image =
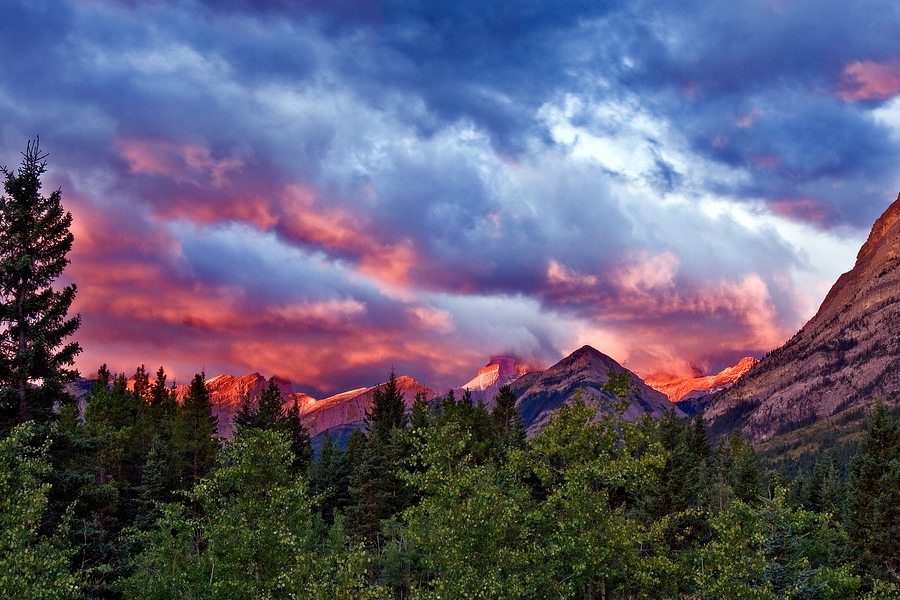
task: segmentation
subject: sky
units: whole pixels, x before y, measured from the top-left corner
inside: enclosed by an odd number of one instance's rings
[[[839,274],[850,269],[873,222],[900,193],[900,5],[894,0],[579,1],[275,0],[2,0],[0,15],[0,165],[15,168],[28,141],[37,135],[49,158],[44,191],[61,188],[64,206],[74,215],[72,261],[60,282],[79,286],[72,311],[81,314],[79,370],[89,376],[101,363],[130,374],[142,363],[185,384],[195,372],[276,375],[317,397],[384,381],[391,368],[438,390],[463,384],[494,355],[511,356],[533,368],[545,368],[587,343],[643,376],[708,374],[780,346],[812,316]]]

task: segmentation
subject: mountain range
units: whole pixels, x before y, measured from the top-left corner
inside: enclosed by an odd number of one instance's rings
[[[602,389],[612,373],[627,373],[631,383],[626,419],[648,413],[657,417],[672,409],[681,417],[702,408],[712,436],[724,435],[735,428],[755,444],[783,450],[788,435],[795,447],[805,428],[815,425],[819,430],[861,423],[865,412],[880,397],[894,403],[900,394],[900,196],[875,223],[868,238],[858,254],[855,266],[836,281],[813,318],[783,345],[758,361],[750,356],[717,374],[687,378],[651,377],[644,381],[608,356],[586,345],[544,371],[530,370],[509,357],[494,356],[471,380],[453,390],[458,396],[467,392],[490,407],[501,386],[510,385],[518,399],[518,407],[530,436],[540,430],[563,404],[572,400],[578,391],[596,399],[602,411],[616,398]],[[339,441],[364,425],[364,419],[378,385],[345,392],[322,399],[291,391],[291,382],[276,380],[288,406],[297,401],[303,421],[313,436],[321,438],[327,430]],[[219,421],[219,435],[229,436],[233,430],[233,419],[244,397],[255,399],[270,382],[258,373],[237,377],[224,374],[206,381]],[[429,400],[445,395],[449,389],[439,393],[410,378],[402,375],[396,380],[409,408],[419,393]],[[69,387],[72,393],[83,397],[90,384],[83,379]],[[182,397],[188,386],[177,386]]]
[[[509,357],[495,357],[470,381],[453,391],[459,397],[468,390],[476,402],[481,400],[490,408],[500,387],[509,384],[517,396],[524,423],[530,436],[539,431],[565,402],[571,401],[579,389],[586,399],[594,396],[602,410],[606,410],[609,403],[618,399],[602,388],[609,378],[609,373],[627,372],[632,384],[628,395],[629,405],[624,417],[633,419],[646,411],[657,418],[669,410],[684,415],[665,395],[645,384],[638,376],[624,368],[611,358],[589,346],[584,346],[544,371],[528,371]],[[285,409],[297,400],[303,422],[315,440],[327,431],[338,442],[344,441],[353,430],[364,426],[365,413],[371,405],[374,392],[385,384],[356,389],[318,400],[306,394],[290,392],[288,382],[278,382],[283,393]],[[219,434],[225,436],[232,434],[234,417],[244,397],[256,398],[269,383],[257,372],[243,377],[219,376],[206,381],[215,412],[219,419]],[[395,379],[409,409],[419,393],[429,401],[439,395],[408,376],[400,376]],[[178,386],[179,396],[188,390]]]

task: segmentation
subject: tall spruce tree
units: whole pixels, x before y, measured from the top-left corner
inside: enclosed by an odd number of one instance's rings
[[[406,407],[403,394],[398,387],[395,374],[392,368],[388,382],[374,390],[371,409],[365,413],[366,430],[369,437],[376,435],[381,437],[384,442],[394,429],[405,427],[407,423]]]
[[[185,397],[181,408],[177,411],[174,426],[173,443],[182,457],[184,481],[192,486],[213,469],[219,450],[219,442],[217,437],[218,417],[212,414],[212,405],[209,393],[205,385],[205,377],[203,373],[195,375],[190,385],[188,393]]]
[[[406,427],[408,419],[405,410],[404,396],[397,385],[395,374],[392,369],[388,382],[374,391],[371,410],[366,412],[366,425],[367,437],[360,461],[353,465],[354,471],[351,477],[350,492],[355,504],[350,510],[351,524],[355,532],[371,542],[379,532],[381,522],[392,517],[407,507],[411,497],[411,490],[399,475],[412,449],[400,433]]]
[[[78,372],[70,368],[81,349],[77,341],[64,342],[79,328],[80,316],[66,318],[76,292],[74,283],[57,290],[51,286],[70,262],[67,257],[74,239],[70,230],[72,215],[63,210],[59,188],[46,197],[41,194],[41,178],[46,170],[45,156],[36,140],[28,143],[20,168],[14,172],[2,166],[5,195],[0,198],[0,411],[5,426],[31,419],[46,421],[53,419],[53,403],[65,398],[64,384],[78,377]]]
[[[860,573],[876,578],[891,579],[900,569],[900,439],[900,427],[880,401],[875,407],[867,424],[868,430],[860,442],[860,450],[850,463],[850,477],[847,493],[847,529],[851,551]]]
[[[503,446],[511,448],[525,448],[526,434],[520,411],[516,407],[517,397],[508,384],[500,388],[495,400],[495,405],[491,412],[491,419],[497,438]]]

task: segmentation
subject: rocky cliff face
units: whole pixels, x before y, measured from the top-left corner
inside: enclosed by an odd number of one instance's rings
[[[879,398],[900,390],[900,239],[900,196],[874,224],[868,239],[859,252],[854,268],[840,277],[829,292],[815,316],[788,342],[767,356],[733,386],[712,398],[705,413],[713,433],[724,433],[736,427],[753,442],[761,442],[852,407],[874,403]]]
[[[584,398],[591,396],[597,397],[602,411],[612,401],[617,400],[613,395],[600,389],[609,379],[608,373],[612,371],[616,373],[628,372],[634,385],[628,396],[629,406],[624,416],[632,420],[646,412],[655,417],[661,416],[669,410],[675,410],[679,416],[685,416],[670,403],[665,395],[651,388],[635,375],[604,354],[589,346],[584,346],[545,371],[536,375],[526,389],[522,391],[517,404],[530,437],[542,429],[561,406],[574,398],[577,389],[581,389]]]
[[[301,419],[312,437],[329,429],[335,429],[348,426],[362,427],[366,412],[370,407],[376,390],[382,388],[386,383],[367,388],[362,388],[340,394],[321,400],[308,402],[305,406],[301,406]],[[406,376],[396,377],[396,383],[403,396],[407,407],[411,408],[417,393],[425,393],[426,399],[431,400],[435,395],[432,389],[423,386],[413,379]]]
[[[722,390],[730,387],[759,361],[752,357],[744,357],[736,365],[727,368],[715,375],[682,379],[675,379],[655,377],[649,377],[644,381],[651,387],[665,394],[671,402],[677,402],[688,399],[699,398]]]
[[[220,375],[205,381],[213,407],[213,414],[218,417],[218,436],[229,437],[233,434],[233,426],[234,418],[240,407],[245,397],[252,401],[258,399],[259,395],[268,387],[269,381],[258,372],[240,377],[229,375]],[[286,404],[292,400],[291,382],[275,380],[281,392]],[[183,400],[189,389],[190,385],[177,385],[176,391],[179,402]],[[297,397],[302,399],[305,395],[301,394]]]

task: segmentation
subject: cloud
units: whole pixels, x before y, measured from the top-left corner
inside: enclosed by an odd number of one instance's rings
[[[881,64],[871,61],[854,61],[846,66],[843,71],[843,76],[837,93],[840,98],[847,102],[851,102],[863,100],[881,100],[890,98],[900,93],[900,62]]]
[[[159,362],[185,381],[203,367],[210,374],[257,370],[286,376],[318,395],[370,384],[394,367],[440,389],[464,383],[493,354],[512,354],[544,367],[585,342],[643,371],[689,372],[691,364],[718,369],[748,353],[761,354],[782,342],[816,306],[898,188],[896,12],[886,0],[859,7],[831,0],[782,3],[554,2],[463,3],[228,0],[224,2],[13,0],[0,5],[0,52],[16,58],[0,64],[0,164],[16,164],[24,141],[38,132],[51,153],[47,187],[60,187],[75,216],[76,243],[67,277],[77,282],[85,372],[106,361],[121,370]]]

